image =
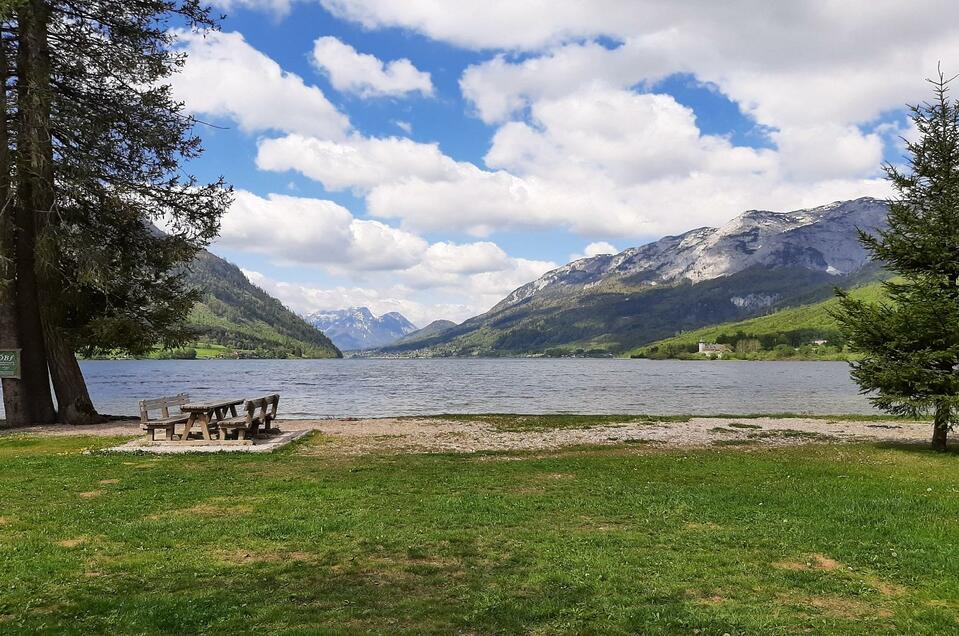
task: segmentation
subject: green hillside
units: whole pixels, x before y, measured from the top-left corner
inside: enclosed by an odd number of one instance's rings
[[[830,312],[839,302],[833,298],[821,302],[783,309],[771,314],[746,320],[724,323],[682,333],[629,351],[627,356],[659,359],[672,358],[698,358],[698,341],[726,344],[735,351],[723,357],[742,359],[777,359],[792,358],[815,359],[846,359],[850,356],[844,349],[844,341]],[[850,290],[852,297],[874,302],[881,300],[884,296],[881,282],[875,282]],[[827,345],[814,346],[812,340],[827,340]]]
[[[195,336],[195,341],[183,349],[172,352],[158,352],[159,357],[193,357],[193,352],[198,357],[244,357],[283,358],[290,357],[327,358],[342,357],[341,353],[323,333],[310,325],[280,302],[250,282],[237,266],[204,250],[191,265],[187,273],[187,282],[201,291],[202,297],[189,316],[187,322]]]

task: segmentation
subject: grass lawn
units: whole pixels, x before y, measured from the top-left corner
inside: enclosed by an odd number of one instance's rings
[[[319,435],[274,455],[145,456],[82,453],[117,440],[0,436],[0,633],[397,633],[890,634],[959,633],[959,455],[865,445],[819,445],[774,449],[717,448],[682,452],[637,446],[536,453],[330,457]]]

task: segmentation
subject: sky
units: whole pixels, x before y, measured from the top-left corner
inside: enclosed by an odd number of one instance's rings
[[[250,279],[299,313],[366,305],[376,314],[398,310],[420,327],[437,318],[459,321],[489,309],[512,290],[573,259],[621,250],[701,226],[719,226],[748,209],[793,210],[861,196],[889,196],[880,165],[903,160],[903,139],[916,136],[904,107],[931,97],[926,79],[938,71],[959,73],[959,2],[930,0],[805,0],[793,2],[685,0],[214,0],[225,16],[219,33],[179,32],[178,46],[188,59],[171,84],[195,119],[207,151],[188,168],[203,179],[226,178],[236,193],[212,251],[239,265]]]

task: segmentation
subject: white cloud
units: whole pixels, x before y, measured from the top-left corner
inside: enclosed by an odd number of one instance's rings
[[[613,245],[604,241],[590,243],[586,246],[581,254],[571,254],[569,257],[570,262],[586,258],[589,258],[600,255],[613,255],[617,254],[621,251]]]
[[[359,271],[391,270],[408,268],[419,262],[428,245],[422,238],[376,221],[357,219],[346,209],[332,201],[274,194],[263,197],[242,190],[236,192],[232,206],[222,219],[221,232],[216,244],[268,255],[281,262],[322,264]]]
[[[289,12],[292,4],[292,0],[213,0],[213,4],[227,11],[231,11],[239,7],[253,9],[265,10],[279,17],[286,16]]]
[[[259,169],[277,171],[295,170],[333,190],[352,188],[367,190],[380,184],[413,177],[434,181],[442,179],[456,171],[456,162],[444,155],[436,144],[424,144],[400,137],[370,138],[354,135],[341,142],[320,139],[298,135],[288,135],[284,137],[263,140],[259,143],[256,161]]]
[[[688,174],[695,171],[742,173],[765,172],[775,168],[775,153],[744,147],[734,148],[726,138],[701,134],[692,110],[678,103],[669,95],[639,94],[626,90],[591,88],[553,100],[541,100],[534,105],[531,115],[533,125],[513,121],[500,128],[485,159],[488,166],[506,169],[516,174],[565,179],[569,173],[598,172],[620,185],[637,184],[671,176]]]
[[[184,102],[190,113],[227,117],[235,121],[245,133],[270,130],[301,133],[329,139],[343,139],[350,128],[349,119],[332,105],[318,87],[306,85],[299,76],[285,71],[273,60],[249,45],[239,32],[211,32],[204,35],[184,31],[178,34],[182,49],[188,54],[187,62],[172,81],[175,98]]]
[[[611,0],[524,0],[458,0],[454,5],[445,0],[407,0],[403,2],[392,0],[320,0],[321,4],[334,15],[357,22],[367,28],[399,27],[413,29],[434,38],[469,48],[535,48],[554,42],[598,34],[621,35],[655,18],[655,12],[643,11],[635,2]]]
[[[883,155],[883,138],[877,133],[864,134],[855,126],[827,125],[792,127],[772,134],[784,163],[784,168],[789,175],[802,179],[826,179],[834,175],[873,175],[878,171]]]
[[[427,96],[432,95],[433,87],[429,73],[418,70],[411,61],[405,58],[391,61],[385,63],[372,55],[357,52],[353,47],[331,36],[323,36],[315,41],[312,56],[313,63],[321,70],[329,76],[331,83],[338,91],[356,94],[363,97],[402,96],[408,93],[418,92]]]
[[[320,266],[327,277],[350,282],[325,286],[295,284],[279,282],[252,271],[246,274],[256,283],[301,313],[323,309],[335,309],[358,305],[368,306],[376,313],[398,310],[419,325],[441,317],[459,321],[487,310],[516,288],[556,267],[554,262],[512,258],[493,242],[457,243],[445,241],[431,244],[420,237],[375,221],[354,218],[346,209],[331,201],[273,194],[263,198],[245,191],[238,191],[233,206],[223,218],[222,231],[216,245],[263,254],[281,266],[309,264]]]

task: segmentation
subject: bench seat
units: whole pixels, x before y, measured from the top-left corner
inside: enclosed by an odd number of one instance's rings
[[[185,414],[181,416],[173,416],[157,420],[152,420],[142,423],[142,427],[144,430],[152,428],[161,428],[173,424],[187,423],[189,416]]]
[[[175,425],[180,424],[185,424],[189,418],[188,414],[170,415],[170,409],[188,403],[190,397],[184,393],[176,396],[144,400],[139,401],[142,430],[146,431],[148,440],[156,441],[155,432],[159,428],[165,431],[165,437],[166,441],[173,441],[175,434]],[[162,416],[158,419],[150,419],[150,410],[160,410]]]
[[[235,432],[238,440],[253,440],[262,429],[264,433],[269,431],[272,423],[275,419],[279,396],[275,394],[266,397],[247,400],[245,406],[246,415],[224,419],[216,423],[220,431],[220,440],[226,440],[228,433]]]

